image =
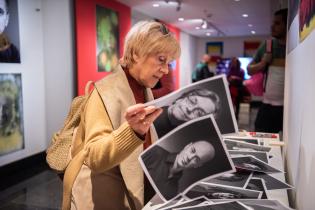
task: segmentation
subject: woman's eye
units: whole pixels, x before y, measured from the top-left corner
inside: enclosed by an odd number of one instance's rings
[[[162,56],[160,56],[159,59],[160,62],[163,63],[166,61],[166,58]]]

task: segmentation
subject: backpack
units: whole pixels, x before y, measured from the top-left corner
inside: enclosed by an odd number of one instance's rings
[[[89,92],[90,86],[95,82],[89,81],[85,87],[85,94],[80,96],[75,97],[72,101],[69,112],[66,118],[63,126],[60,130],[53,134],[50,145],[46,151],[46,160],[50,168],[56,171],[57,173],[62,174],[64,173],[71,159],[71,146],[75,140],[75,137],[79,135],[82,130],[82,126],[80,126],[81,118],[81,114],[82,114],[87,101],[93,91]],[[74,154],[78,154],[77,150]],[[98,89],[94,88],[96,91]],[[81,147],[79,150],[83,148]]]

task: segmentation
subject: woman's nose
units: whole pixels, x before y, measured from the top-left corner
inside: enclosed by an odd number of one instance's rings
[[[168,74],[169,72],[169,70],[168,65],[163,65],[160,70],[163,74]]]

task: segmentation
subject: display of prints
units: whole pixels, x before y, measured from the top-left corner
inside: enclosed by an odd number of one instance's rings
[[[119,32],[118,13],[110,9],[105,8],[98,5],[96,5],[96,19],[97,41],[97,64],[99,73],[104,71],[109,72],[113,70],[118,64],[119,56]]]
[[[18,9],[17,0],[0,0],[0,63],[20,63],[20,51],[19,30]]]
[[[6,154],[19,150],[24,149],[23,120],[23,112],[22,93],[22,89],[21,74],[0,74],[0,156]]]
[[[299,21],[300,37],[300,41],[302,41],[314,30],[315,26],[315,0],[300,0],[299,15]]]

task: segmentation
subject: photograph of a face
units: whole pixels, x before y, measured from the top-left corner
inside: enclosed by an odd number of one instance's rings
[[[232,157],[249,156],[253,156],[262,161],[266,163],[270,162],[269,161],[268,154],[267,152],[259,152],[253,151],[255,152],[249,151],[244,151],[232,150],[228,150],[228,151],[231,156]]]
[[[203,182],[211,183],[215,184],[231,186],[238,187],[242,188],[246,186],[252,176],[252,174],[251,172],[243,171],[245,172],[241,172],[227,173],[222,175],[211,179],[204,180]]]
[[[109,72],[113,70],[118,64],[119,56],[119,23],[118,14],[116,11],[103,7],[99,5],[96,5],[96,15],[97,45],[97,49],[96,49],[98,72]]]
[[[225,139],[224,142],[229,150],[246,151],[254,151],[269,152],[271,149],[271,147],[262,146],[253,144],[240,141]]]
[[[264,179],[267,190],[271,190],[286,189],[290,189],[294,187],[290,185],[269,175],[265,173],[261,173],[255,172],[253,175],[253,177]]]
[[[250,171],[262,172],[267,173],[281,173],[283,172],[279,170],[256,158],[252,156],[245,156],[243,157],[232,157],[233,162],[236,168],[244,169]]]
[[[20,56],[20,47],[19,30],[18,7],[17,0],[0,0],[0,63],[21,63]]]
[[[160,207],[159,210],[171,210],[181,208],[195,206],[205,202],[209,202],[209,200],[204,196],[200,196],[202,197],[199,197],[183,202],[176,204],[171,205],[167,207]]]
[[[190,189],[184,196],[185,196],[190,199],[201,196],[205,196],[209,199],[260,199],[262,194],[262,192],[261,191],[251,190],[241,188],[226,186],[207,183],[202,182]]]
[[[0,156],[19,150],[24,149],[24,142],[23,119],[23,114],[22,91],[22,87],[21,74],[0,74]]]
[[[262,194],[261,199],[268,199],[267,191],[265,183],[263,179],[257,178],[251,178],[247,185],[245,189],[255,190],[260,191],[262,191]]]
[[[142,153],[139,158],[140,163],[149,181],[158,194],[165,200],[169,200],[184,192],[195,183],[204,179],[219,176],[225,173],[235,172],[235,169],[224,145],[222,141],[221,136],[214,119],[212,115],[199,118],[185,123],[178,127],[151,146]]]
[[[222,134],[237,133],[238,129],[228,87],[228,83],[225,75],[220,75],[199,81],[158,99],[145,104],[148,105],[153,105],[157,107],[161,107],[163,109],[163,113],[153,122],[159,139],[178,126],[189,121],[212,113]]]

